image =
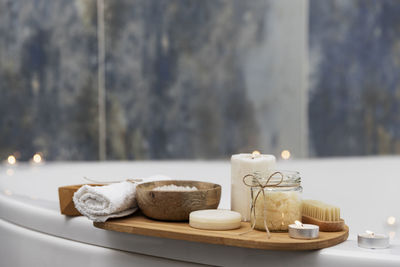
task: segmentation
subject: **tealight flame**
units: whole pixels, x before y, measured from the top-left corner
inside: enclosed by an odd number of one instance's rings
[[[33,162],[38,164],[39,163],[43,162],[42,161],[42,156],[38,153],[36,153],[33,157]]]
[[[289,150],[283,150],[281,153],[281,155],[282,159],[287,160],[291,157],[291,154]]]
[[[390,225],[394,225],[396,222],[396,218],[393,216],[389,216],[387,219],[387,224]]]
[[[367,233],[370,237],[374,237],[375,235],[376,234],[372,231],[368,230],[366,230],[366,235]]]
[[[252,158],[255,158],[260,156],[262,154],[258,151],[256,150],[252,152]]]
[[[11,156],[8,156],[7,160],[10,165],[12,165],[16,164],[16,159],[14,155],[9,155]]]

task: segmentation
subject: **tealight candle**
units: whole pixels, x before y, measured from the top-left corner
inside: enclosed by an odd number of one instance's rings
[[[268,155],[262,154],[258,151],[255,151],[251,154],[238,154],[232,155],[231,160],[231,209],[240,213],[243,221],[250,221],[251,197],[250,188],[243,183],[243,178],[245,175],[252,174],[256,172],[267,174],[271,172],[276,169],[276,158],[272,155]]]
[[[290,224],[288,227],[289,236],[292,238],[301,239],[314,239],[318,238],[319,234],[319,226],[311,224],[303,224],[299,221],[295,221],[295,224]]]
[[[370,231],[367,230],[366,233],[362,234],[358,234],[358,245],[359,247],[372,249],[379,248],[387,248],[389,245],[389,238],[387,235],[379,234],[375,234],[374,232]]]

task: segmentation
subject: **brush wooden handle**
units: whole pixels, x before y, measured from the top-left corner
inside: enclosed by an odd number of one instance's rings
[[[344,227],[345,227],[345,223],[343,219],[340,219],[340,221],[322,221],[309,216],[303,215],[302,218],[302,223],[318,225],[320,229],[320,231],[325,232],[336,232],[343,231]]]

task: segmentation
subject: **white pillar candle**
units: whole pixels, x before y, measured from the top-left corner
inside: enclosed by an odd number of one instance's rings
[[[231,209],[240,213],[243,221],[249,221],[250,219],[251,197],[250,188],[243,183],[243,177],[248,174],[254,174],[254,172],[259,172],[265,175],[271,174],[276,168],[276,158],[272,155],[260,154],[257,150],[251,154],[238,154],[232,155],[231,160]]]

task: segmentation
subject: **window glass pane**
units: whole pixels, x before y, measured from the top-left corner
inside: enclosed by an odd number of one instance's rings
[[[136,159],[151,158],[225,158],[234,153],[256,150],[277,154],[284,149],[289,149],[297,156],[307,156],[306,69],[306,3],[302,1],[285,2],[258,0],[247,1],[150,0],[146,1],[107,1],[105,9],[106,33],[106,69],[108,157],[115,159],[132,158]]]
[[[314,157],[400,154],[400,59],[400,2],[396,0],[291,0],[287,1],[265,0],[126,0],[104,1],[104,8],[98,5],[103,0],[50,1],[0,0],[0,157],[2,161],[13,153],[20,160],[30,160],[35,152],[41,152],[47,160],[98,160],[105,152],[105,158],[115,160],[136,159],[225,159],[234,153],[258,150],[278,156],[286,149],[293,158]],[[105,102],[105,115],[99,112]],[[103,78],[105,97],[101,95]],[[100,59],[104,46],[104,62]]]
[[[324,1],[310,0],[310,50],[311,84],[309,96],[309,122],[310,138],[314,155],[319,156],[335,156],[385,154],[400,154],[400,16],[400,2],[395,0],[378,1],[374,0],[365,1],[361,0],[346,1],[334,0]]]
[[[0,6],[0,155],[2,159],[13,153],[21,160],[28,160],[37,152],[41,152],[49,160],[67,160],[96,159],[98,154],[97,107],[97,45],[95,1],[31,1],[19,0],[7,1],[1,0]]]

